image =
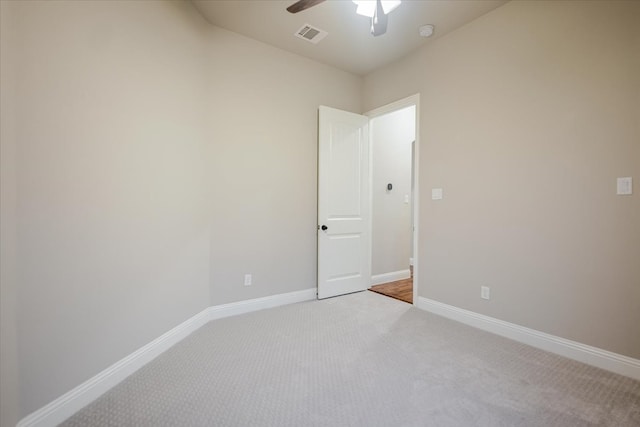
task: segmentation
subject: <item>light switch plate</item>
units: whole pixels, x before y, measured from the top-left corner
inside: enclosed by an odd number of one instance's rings
[[[631,195],[632,193],[632,177],[621,177],[617,178],[617,195]]]
[[[443,199],[443,189],[441,188],[432,188],[432,200],[439,200]]]

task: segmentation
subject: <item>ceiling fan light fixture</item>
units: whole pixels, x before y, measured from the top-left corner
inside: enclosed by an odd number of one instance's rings
[[[375,13],[376,7],[376,0],[351,0],[358,6],[356,12],[356,13],[360,15],[370,17],[368,18],[373,18]],[[382,7],[385,15],[396,9],[401,3],[401,0],[381,0]]]

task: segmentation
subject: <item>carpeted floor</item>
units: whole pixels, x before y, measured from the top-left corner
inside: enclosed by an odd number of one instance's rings
[[[362,292],[341,297],[292,305],[213,321],[182,341],[68,420],[64,426],[525,426],[640,426],[640,382],[541,351],[419,310],[405,303],[370,292]]]

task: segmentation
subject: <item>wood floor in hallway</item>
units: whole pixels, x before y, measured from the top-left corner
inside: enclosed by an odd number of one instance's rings
[[[413,302],[413,279],[411,276],[410,278],[392,282],[372,286],[369,290],[380,294],[406,302],[412,304]]]

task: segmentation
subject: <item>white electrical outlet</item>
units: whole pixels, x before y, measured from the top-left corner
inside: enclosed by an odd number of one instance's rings
[[[252,275],[250,274],[245,274],[244,279],[244,286],[251,286],[252,284]]]
[[[489,300],[490,298],[490,288],[486,286],[481,286],[481,298],[484,299]]]
[[[630,195],[633,193],[632,188],[632,177],[619,177],[621,178],[617,178],[617,195]]]

